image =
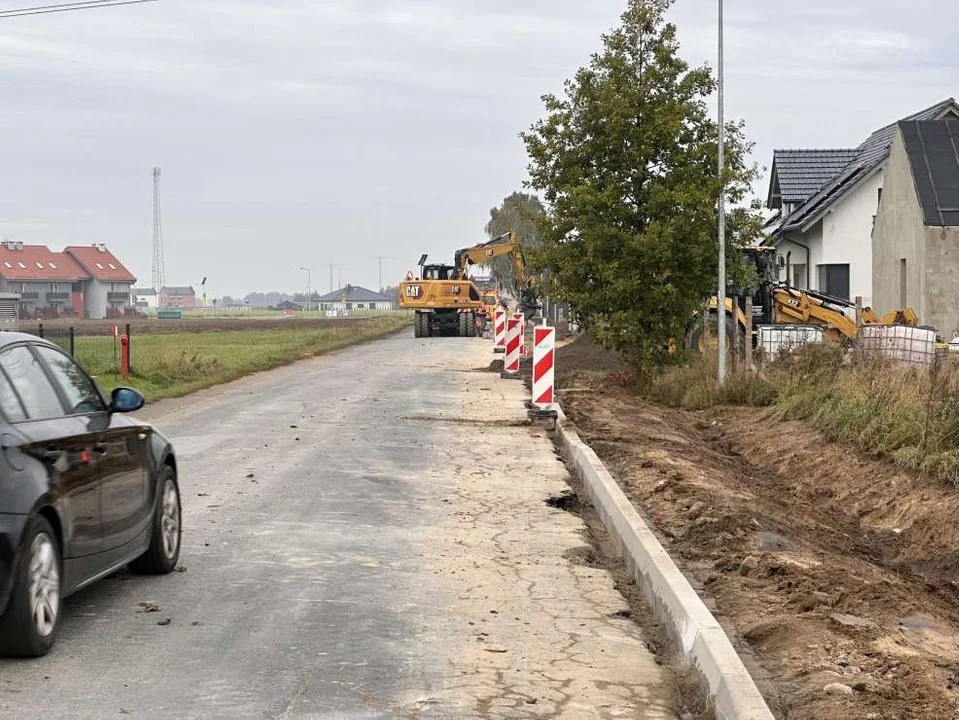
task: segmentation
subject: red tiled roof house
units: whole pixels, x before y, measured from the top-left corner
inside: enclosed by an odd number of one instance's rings
[[[54,253],[45,246],[25,245],[21,242],[5,241],[0,246],[0,291],[19,294],[21,314],[33,314],[39,310],[50,309],[59,312],[72,311],[81,317],[84,313],[84,283],[90,278],[85,270],[71,257],[62,253]]]
[[[84,308],[86,316],[92,319],[99,319],[112,314],[122,314],[125,308],[132,305],[131,294],[136,278],[102,243],[88,246],[70,246],[65,249],[64,254],[71,257],[86,273],[89,278],[84,284]]]
[[[21,315],[31,315],[46,310],[58,313],[70,313],[95,319],[103,319],[111,309],[121,314],[130,303],[130,289],[135,281],[134,276],[102,245],[83,247],[71,247],[60,253],[54,252],[45,246],[27,245],[17,241],[4,241],[0,246],[0,292],[19,293]]]

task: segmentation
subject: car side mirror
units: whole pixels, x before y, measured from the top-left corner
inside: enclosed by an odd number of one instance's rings
[[[111,412],[125,413],[134,412],[142,408],[145,403],[145,398],[137,391],[130,388],[117,388],[112,391],[110,408]]]

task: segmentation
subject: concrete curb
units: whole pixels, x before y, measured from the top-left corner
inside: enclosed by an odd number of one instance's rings
[[[724,631],[623,492],[597,455],[569,425],[565,415],[558,406],[557,432],[563,449],[584,484],[603,523],[619,545],[628,569],[644,592],[658,619],[665,624],[680,649],[683,659],[694,667],[718,720],[770,720],[774,717]]]

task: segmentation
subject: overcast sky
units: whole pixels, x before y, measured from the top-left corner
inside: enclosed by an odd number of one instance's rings
[[[198,284],[205,275],[214,295],[305,288],[308,265],[314,289],[329,290],[329,263],[338,263],[333,280],[376,287],[379,255],[383,255],[383,283],[395,283],[423,252],[449,262],[455,249],[480,241],[489,208],[522,184],[527,161],[518,133],[542,115],[541,93],[561,90],[562,82],[600,46],[600,34],[617,23],[624,0],[162,0],[139,6],[0,20],[0,158],[0,236],[59,249],[66,244],[106,242],[147,286],[150,282],[153,165],[161,166],[167,284]],[[856,146],[873,129],[959,92],[958,5],[954,0],[833,0],[785,4],[759,0],[726,0],[727,116],[745,119],[760,165],[769,166],[774,147]],[[672,14],[680,30],[684,57],[697,64],[715,59],[716,0],[678,0]],[[31,0],[0,0],[0,9],[23,7]]]

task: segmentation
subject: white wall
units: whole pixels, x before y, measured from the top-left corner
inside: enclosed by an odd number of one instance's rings
[[[878,192],[884,181],[884,168],[875,172],[838,203],[822,219],[822,256],[816,264],[850,264],[850,300],[861,295],[864,306],[872,306],[873,301],[872,262],[872,240],[873,218],[877,213],[879,200]],[[817,274],[814,267],[812,273]]]
[[[109,289],[109,284],[105,284],[94,278],[85,283],[84,296],[84,305],[86,313],[90,319],[103,319],[105,316],[105,310],[108,305],[107,300],[107,293]]]
[[[151,295],[136,295],[135,299],[135,303],[146,303],[147,309],[157,309],[158,305],[158,296],[155,294]]]

